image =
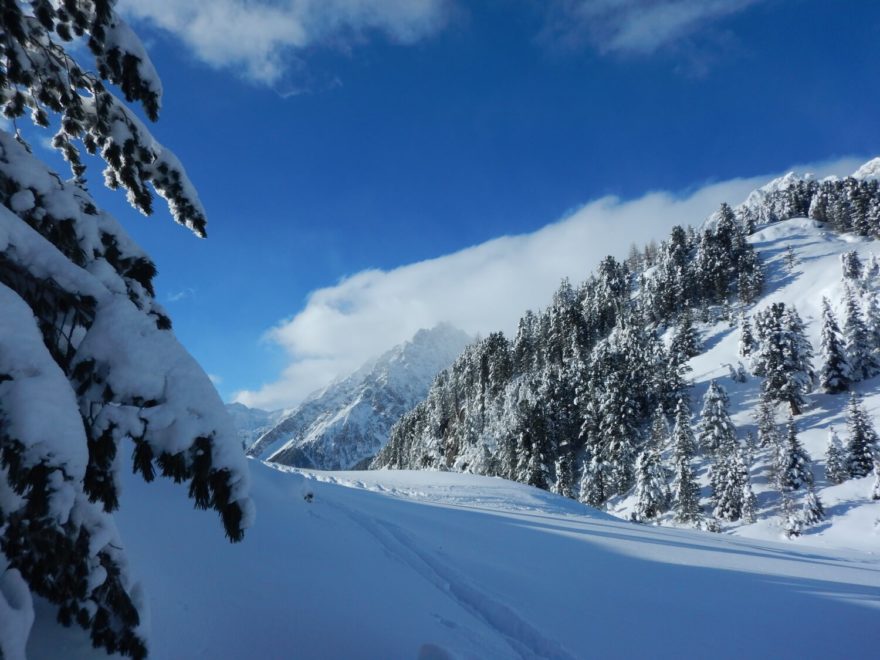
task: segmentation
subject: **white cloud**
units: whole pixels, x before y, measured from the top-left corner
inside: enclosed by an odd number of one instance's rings
[[[196,293],[195,288],[188,287],[178,291],[172,292],[168,294],[166,298],[167,302],[172,303],[178,302],[183,300],[188,299],[195,297]]]
[[[136,20],[144,20],[179,37],[201,60],[212,66],[237,70],[250,80],[273,85],[278,84],[291,67],[297,67],[296,54],[306,48],[326,44],[346,45],[362,39],[369,33],[376,32],[397,43],[413,43],[439,30],[445,23],[447,0],[121,0],[119,6],[125,15]]]
[[[216,386],[222,385],[223,379],[221,376],[215,374],[207,374],[210,381]]]
[[[251,406],[270,409],[294,405],[312,391],[329,383],[333,378],[351,372],[368,359],[411,337],[418,330],[446,320],[472,334],[485,334],[500,329],[511,334],[525,309],[544,307],[563,276],[580,283],[607,253],[623,258],[632,242],[642,245],[652,238],[662,239],[674,224],[698,224],[723,202],[739,203],[755,188],[767,182],[770,177],[762,176],[710,184],[680,196],[659,191],[628,202],[610,197],[591,202],[561,220],[530,234],[501,237],[458,252],[386,271],[369,269],[348,277],[336,285],[312,292],[303,310],[270,330],[266,336],[285,350],[290,360],[279,379],[255,391],[239,392],[234,399]],[[853,172],[861,161],[852,158],[800,168],[822,175]]]
[[[548,33],[569,43],[586,39],[603,52],[616,52],[642,54],[650,54],[663,46],[701,30],[710,24],[764,0],[556,0],[553,7],[553,19]]]

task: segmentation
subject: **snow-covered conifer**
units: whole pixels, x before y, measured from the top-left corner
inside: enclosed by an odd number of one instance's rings
[[[813,478],[810,458],[799,441],[797,428],[794,418],[790,416],[787,424],[785,437],[779,447],[776,458],[775,473],[778,487],[785,492],[797,490],[803,485],[812,486]]]
[[[857,251],[853,250],[844,253],[840,255],[842,273],[843,279],[854,280],[858,280],[862,278],[863,268],[862,262],[858,255]]]
[[[868,475],[873,468],[873,456],[877,443],[877,434],[866,413],[863,408],[861,398],[857,393],[853,392],[847,409],[847,428],[849,437],[846,448],[847,472],[851,478],[860,478]]]
[[[0,129],[0,401],[0,566],[18,572],[29,596],[36,593],[57,609],[59,622],[88,629],[95,646],[138,658],[146,656],[142,602],[137,596],[112,514],[119,506],[119,477],[125,463],[149,482],[158,474],[186,483],[196,507],[216,509],[231,540],[239,540],[251,519],[246,460],[222,402],[205,374],[174,338],[170,320],[154,298],[155,265],[108,213],[101,211],[86,189],[80,146],[105,160],[104,180],[112,188],[124,187],[129,202],[146,215],[153,211],[154,191],[166,200],[174,220],[203,237],[207,218],[195,190],[176,156],[155,140],[144,122],[113,93],[115,88],[154,122],[160,108],[161,84],[141,42],[108,1],[47,2],[6,2],[3,7],[0,99],[6,119],[17,121],[27,113],[38,127],[59,126],[50,143],[69,163],[74,178],[66,181],[38,159],[21,132]],[[88,48],[67,48],[74,35]]]
[[[824,507],[818,495],[815,491],[814,487],[810,485],[804,500],[802,511],[802,520],[804,525],[809,526],[813,525],[824,519],[825,515]]]
[[[803,527],[803,522],[801,516],[797,510],[794,502],[791,496],[787,493],[783,491],[782,498],[781,514],[783,531],[787,538],[795,538],[801,535]]]
[[[751,356],[753,352],[757,347],[757,342],[752,330],[751,323],[748,316],[743,313],[740,324],[740,337],[738,347],[738,351],[740,356],[745,358]]]
[[[832,484],[840,484],[849,477],[846,456],[838,436],[833,427],[829,428],[829,438],[825,456],[825,473],[827,481]]]
[[[872,489],[872,500],[880,500],[880,456],[874,456],[874,472],[875,478]]]
[[[668,509],[670,497],[670,493],[666,475],[661,464],[659,452],[654,446],[648,445],[639,456],[636,463],[636,491],[637,501],[636,516],[638,520],[651,520]]]
[[[582,469],[582,474],[579,486],[579,500],[584,503],[594,507],[601,508],[604,504],[608,497],[606,486],[606,468],[598,457],[593,456],[585,460]]]
[[[741,499],[742,503],[741,518],[746,524],[751,524],[757,521],[757,499],[753,490],[747,464],[743,465],[744,472],[741,489],[742,487]]]
[[[851,377],[853,381],[858,381],[873,377],[880,369],[880,365],[871,345],[866,326],[859,305],[852,288],[847,286],[845,294],[846,315],[844,325],[844,333],[846,353],[851,370]]]
[[[704,451],[711,454],[724,450],[735,445],[735,429],[730,419],[728,410],[729,400],[725,389],[713,379],[704,397],[703,409],[701,413],[699,429],[699,442]]]
[[[559,448],[559,455],[556,460],[555,465],[556,480],[554,488],[554,492],[564,497],[574,498],[574,457],[568,442],[562,442]]]
[[[880,351],[880,305],[876,294],[872,292],[868,294],[868,301],[865,313],[865,318],[868,342],[876,358]]]
[[[830,393],[836,393],[848,389],[850,384],[850,367],[846,354],[842,337],[828,299],[823,296],[822,303],[821,353],[822,362],[819,379],[821,390]]]
[[[683,460],[690,461],[696,452],[697,448],[696,442],[690,422],[691,416],[687,400],[682,396],[678,401],[675,411],[674,424],[672,435],[672,454],[674,463]]]
[[[710,484],[712,488],[713,515],[718,519],[730,521],[735,521],[739,519],[742,513],[742,506],[743,484],[741,480],[741,472],[735,447],[729,447],[716,453],[710,468]]]
[[[688,307],[682,315],[677,329],[673,337],[669,350],[670,357],[678,363],[683,363],[691,358],[700,354],[702,350],[702,345],[698,330],[694,327],[691,310]]]
[[[755,415],[757,427],[757,443],[760,448],[775,447],[779,444],[779,431],[776,421],[776,416],[774,404],[766,394],[762,392],[760,397]]]

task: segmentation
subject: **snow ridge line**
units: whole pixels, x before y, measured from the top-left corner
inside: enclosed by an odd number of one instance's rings
[[[379,541],[392,555],[399,558],[439,589],[454,599],[465,609],[475,615],[497,631],[523,660],[577,660],[560,643],[545,636],[509,607],[471,584],[452,568],[434,556],[420,549],[404,530],[395,525],[359,514],[339,505],[334,506]]]

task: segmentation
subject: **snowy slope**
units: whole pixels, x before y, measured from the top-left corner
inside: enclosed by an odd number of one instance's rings
[[[249,452],[253,456],[292,466],[326,469],[351,468],[374,456],[387,441],[390,428],[399,418],[425,396],[433,379],[452,362],[471,340],[465,333],[447,324],[441,324],[432,329],[420,331],[410,340],[394,348],[365,365],[353,374],[312,395],[302,404],[259,438]]]
[[[814,365],[820,367],[821,299],[827,296],[841,325],[844,317],[844,281],[841,273],[840,254],[855,249],[865,263],[873,252],[880,254],[880,245],[877,241],[828,231],[815,221],[801,218],[771,224],[750,237],[767,269],[766,294],[746,312],[751,315],[775,302],[795,305],[806,326],[807,335],[816,353]],[[824,456],[828,440],[828,429],[832,425],[846,442],[845,408],[850,396],[846,393],[831,395],[815,392],[807,396],[809,407],[797,420],[801,440],[813,461],[818,492],[826,508],[827,520],[815,527],[806,529],[798,543],[875,550],[880,549],[875,523],[880,517],[880,502],[870,500],[873,476],[848,481],[840,485],[829,485],[824,475]],[[749,432],[756,433],[754,414],[759,397],[761,379],[750,375],[746,383],[736,383],[729,376],[728,364],[736,366],[741,360],[748,370],[749,362],[738,356],[739,329],[723,322],[702,328],[705,352],[691,360],[695,415],[699,414],[702,398],[712,379],[718,379],[730,396],[731,417],[741,439]],[[779,495],[769,482],[770,449],[757,451],[751,477],[759,503],[759,520],[756,524],[726,523],[721,526],[739,535],[761,538],[780,538]],[[880,380],[879,376],[856,384],[853,388],[865,395],[865,407],[876,428],[880,429]],[[609,511],[627,518],[636,504],[633,496],[610,503]],[[704,461],[701,470],[704,498],[708,498],[708,463]],[[786,265],[786,251],[791,246],[798,261],[790,272]],[[868,290],[878,290],[880,280],[868,284]],[[781,424],[786,417],[781,405],[777,419]],[[671,515],[665,515],[661,520],[668,524]]]
[[[260,519],[241,545],[225,544],[215,518],[180,506],[179,488],[163,480],[150,485],[129,478],[118,520],[135,573],[143,578],[152,613],[152,658],[194,658],[410,659],[771,657],[784,658],[871,657],[880,606],[880,558],[875,554],[815,549],[799,543],[778,543],[623,522],[553,494],[498,479],[453,473],[411,472],[301,473],[252,461],[252,488]],[[32,660],[64,658],[101,658],[76,631],[60,629],[43,607],[28,650]]]

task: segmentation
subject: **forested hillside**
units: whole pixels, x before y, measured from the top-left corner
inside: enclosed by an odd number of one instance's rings
[[[624,262],[608,256],[590,279],[576,287],[564,280],[545,311],[525,313],[512,341],[498,332],[473,345],[436,380],[425,401],[400,421],[373,467],[455,470],[495,475],[544,488],[640,521],[658,520],[718,529],[778,516],[786,533],[796,535],[825,516],[817,488],[871,474],[876,437],[859,395],[847,396],[849,389],[872,394],[880,344],[880,315],[875,297],[878,266],[869,249],[880,230],[880,194],[873,160],[852,177],[819,181],[788,175],[758,190],[736,209],[724,204],[699,230],[676,226],[664,242],[633,250]],[[842,467],[821,471],[827,427],[845,418],[850,428],[838,448]],[[810,452],[806,451],[799,429],[802,419],[808,419]],[[833,301],[822,306],[817,281]]]

